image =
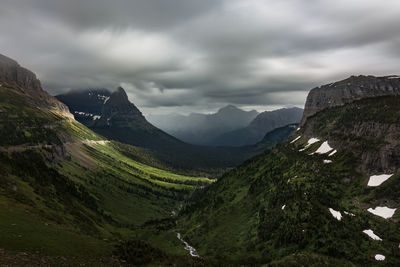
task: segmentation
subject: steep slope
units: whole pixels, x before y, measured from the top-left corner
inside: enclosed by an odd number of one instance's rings
[[[204,257],[228,262],[245,264],[268,263],[272,266],[308,266],[313,264],[319,266],[398,266],[400,262],[400,250],[399,213],[400,201],[398,187],[399,183],[400,153],[398,130],[400,123],[400,96],[384,96],[359,100],[332,108],[326,108],[308,118],[290,141],[248,161],[225,175],[198,197],[196,203],[185,207],[179,222],[183,236]]]
[[[210,143],[213,139],[222,134],[228,132],[245,127],[258,115],[258,112],[254,110],[250,111],[244,111],[232,105],[229,105],[220,109],[215,114],[204,114],[192,113],[188,116],[178,115],[154,115],[149,117],[149,120],[157,126],[170,134],[188,143],[202,145],[213,145],[218,146],[223,144],[214,143]]]
[[[318,87],[311,90],[307,98],[305,106],[304,116],[302,120],[302,125],[308,117],[325,108],[337,106],[367,97],[373,97],[387,95],[400,95],[400,77],[396,75],[386,76],[380,77],[359,75],[361,76],[352,76],[343,80]]]
[[[86,125],[91,123],[92,120],[98,119],[101,115],[103,104],[110,98],[111,92],[106,89],[88,89],[84,90],[75,90],[62,94],[55,96],[61,102],[68,106],[71,112],[74,116],[76,120]]]
[[[254,144],[258,142],[263,138],[265,134],[277,128],[282,127],[289,124],[295,123],[299,123],[303,114],[303,110],[299,108],[291,108],[287,109],[280,109],[272,111],[267,111],[260,114],[251,122],[248,126],[241,129],[226,133],[216,138],[211,142],[214,144],[219,144],[225,146],[237,146],[250,145]]]
[[[9,77],[0,79],[0,237],[1,265],[37,265],[36,258],[42,265],[52,261],[55,266],[89,264],[96,266],[106,263],[110,265],[116,262],[111,256],[118,241],[133,236],[145,240],[154,236],[154,232],[144,231],[142,227],[152,221],[167,217],[182,204],[183,200],[189,196],[197,189],[212,183],[208,178],[184,176],[143,164],[127,156],[126,151],[136,148],[107,140],[87,128],[73,119],[67,108],[45,92],[41,87],[23,87],[19,80],[28,81],[32,76],[32,72],[26,71],[26,77],[18,75],[16,81]],[[187,255],[181,244],[173,232],[167,235],[169,252],[175,255]],[[4,73],[11,73],[15,66],[0,63],[0,67]],[[14,258],[19,252],[24,253],[23,257]]]

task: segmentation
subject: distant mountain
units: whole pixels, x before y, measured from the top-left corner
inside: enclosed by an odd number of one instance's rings
[[[211,144],[215,145],[230,146],[239,146],[256,144],[257,142],[261,141],[265,134],[277,128],[285,126],[285,125],[298,123],[301,121],[303,110],[295,107],[296,108],[288,108],[280,109],[272,111],[267,111],[260,114],[246,127],[237,130],[222,134],[214,139]]]
[[[245,127],[259,114],[256,110],[249,111],[245,111],[232,105],[229,105],[220,109],[215,114],[206,114],[192,113],[187,116],[175,114],[167,115],[153,115],[147,116],[150,122],[172,135],[188,143],[203,145],[210,145],[212,140],[218,136],[224,133]],[[220,145],[218,144],[213,144],[214,145]]]

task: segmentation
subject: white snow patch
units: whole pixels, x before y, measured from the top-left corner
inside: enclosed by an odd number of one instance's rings
[[[302,128],[299,127],[295,130],[298,131]]]
[[[283,205],[281,209],[284,210],[286,206],[286,205],[287,204]]]
[[[94,115],[92,119],[95,120],[99,119],[102,117],[98,115]]]
[[[337,219],[339,221],[341,220],[342,216],[340,212],[341,211],[337,211],[331,208],[329,208],[329,210],[333,217]]]
[[[335,150],[331,152],[328,156],[332,156],[338,151],[336,150]]]
[[[383,174],[379,175],[374,175],[370,176],[370,178],[367,185],[370,186],[378,186],[380,185],[391,177],[394,174]]]
[[[344,212],[345,214],[350,216],[355,217],[355,214],[345,211]]]
[[[320,141],[320,139],[316,138],[310,138],[308,141],[307,145],[302,149],[298,150],[300,151],[303,151],[313,144]]]
[[[373,230],[369,229],[365,230],[363,230],[363,233],[367,234],[370,238],[375,240],[382,241],[382,239],[378,236],[375,234],[374,234]]]
[[[367,211],[373,214],[381,217],[386,219],[391,218],[394,214],[396,210],[396,208],[392,209],[393,208],[383,207],[385,206],[379,207],[379,206],[374,209],[370,208]]]
[[[293,140],[289,143],[294,143],[295,142],[301,138],[301,136],[299,136],[297,137]]]
[[[375,260],[380,261],[384,261],[385,260],[385,256],[381,254],[376,254],[375,256]]]
[[[396,75],[395,75],[388,77],[388,79],[400,79],[400,77]]]
[[[111,97],[106,97],[103,104],[107,103],[107,102],[110,98]]]
[[[332,160],[323,160],[323,161],[325,164],[330,163],[332,163]]]
[[[333,150],[333,148],[329,146],[328,141],[324,141],[326,142],[323,142],[319,148],[315,151],[315,153],[322,154],[324,154],[332,150]]]
[[[181,238],[181,234],[179,233],[177,233],[177,238],[184,243],[185,247],[184,249],[189,251],[190,255],[193,257],[199,257],[201,256],[197,253],[196,249],[191,246],[185,241]]]

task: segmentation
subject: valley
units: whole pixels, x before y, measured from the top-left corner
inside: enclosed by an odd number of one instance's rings
[[[398,81],[392,77],[350,77],[330,91],[330,96],[315,96],[324,86],[311,90],[301,124],[293,122],[265,133],[262,140],[252,145],[233,147],[211,147],[190,145],[165,133],[149,123],[129,99],[122,87],[101,100],[101,109],[83,111],[82,123],[74,119],[68,107],[43,91],[35,75],[12,60],[1,55],[0,82],[0,226],[0,264],[26,266],[46,264],[52,266],[100,265],[113,266],[135,265],[218,266],[260,265],[275,266],[361,266],[400,265],[398,170],[400,163],[399,134],[400,120],[400,97],[397,93]],[[351,95],[355,88],[377,88],[374,93]],[[11,80],[9,73],[18,73],[25,78]],[[323,106],[320,101],[328,101],[329,105]]]

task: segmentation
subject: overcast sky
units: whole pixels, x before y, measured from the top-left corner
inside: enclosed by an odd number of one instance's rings
[[[400,0],[192,0],[0,0],[0,53],[13,58],[36,73],[41,80],[44,88],[52,94],[64,92],[72,88],[103,87],[113,89],[120,85],[126,89],[131,100],[146,114],[179,112],[180,113],[213,111],[227,104],[233,104],[246,109],[256,108],[260,111],[285,106],[303,106],[308,91],[315,86],[359,74],[388,75],[400,73]]]

